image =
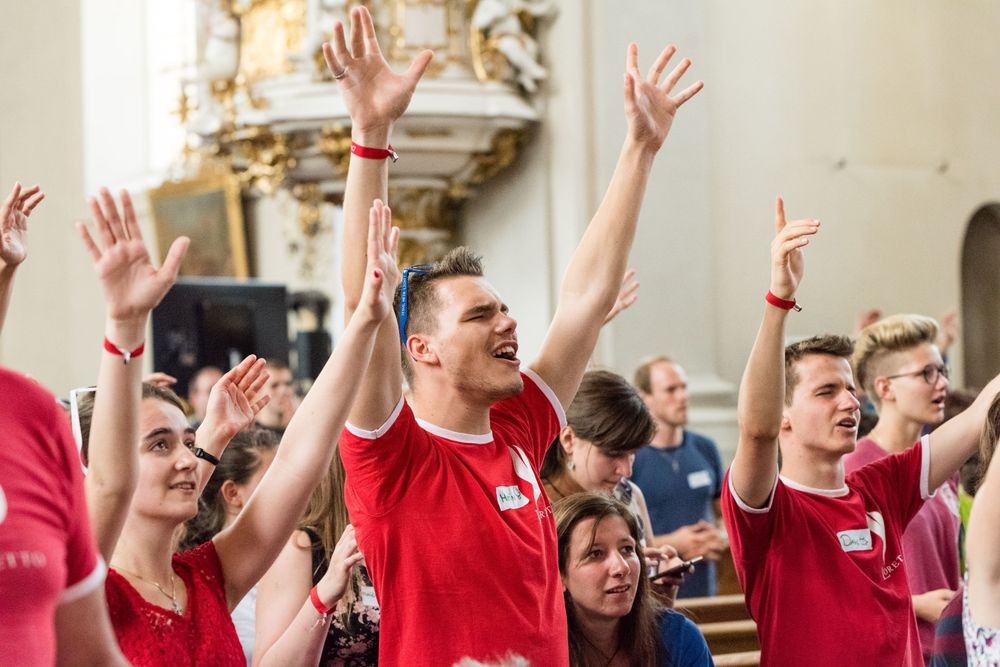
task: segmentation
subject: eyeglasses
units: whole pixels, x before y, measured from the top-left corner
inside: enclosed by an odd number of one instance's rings
[[[408,308],[409,276],[411,273],[422,274],[428,273],[433,266],[430,264],[419,264],[404,269],[402,273],[401,284],[399,314],[399,329],[401,340],[405,346],[407,340],[406,331],[406,327],[408,320]]]
[[[939,377],[944,377],[947,381],[950,376],[950,371],[947,365],[927,365],[922,369],[917,371],[887,376],[887,379],[894,379],[902,377],[912,377],[921,376],[927,384],[934,385],[938,382]]]

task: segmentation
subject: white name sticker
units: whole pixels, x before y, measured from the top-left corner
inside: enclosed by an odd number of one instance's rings
[[[528,504],[529,500],[520,490],[517,486],[498,486],[496,489],[498,504],[501,511],[520,508]]]
[[[844,552],[863,551],[867,551],[873,548],[873,542],[870,530],[866,528],[842,531],[837,533],[838,540]]]
[[[707,470],[701,470],[688,474],[688,484],[691,489],[696,489],[712,485],[712,478]]]

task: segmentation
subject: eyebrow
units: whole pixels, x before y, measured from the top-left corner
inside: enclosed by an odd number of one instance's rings
[[[143,439],[146,440],[165,435],[170,435],[174,432],[167,428],[161,427],[154,430],[145,435]],[[184,430],[184,435],[195,434],[195,429],[189,427]]]
[[[478,315],[483,315],[491,313],[497,309],[496,303],[487,303],[474,306],[466,311],[461,315],[463,319]],[[506,304],[501,303],[499,308],[500,312],[507,313],[509,309]]]

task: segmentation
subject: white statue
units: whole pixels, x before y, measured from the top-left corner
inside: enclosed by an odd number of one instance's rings
[[[203,6],[201,17],[205,28],[203,32],[204,45],[196,69],[195,80],[205,81],[231,80],[237,75],[239,63],[239,41],[240,29],[239,20],[216,2],[212,2],[207,6]]]
[[[513,70],[513,78],[528,92],[533,93],[537,90],[539,81],[546,77],[547,71],[538,61],[539,51],[537,43],[532,36],[524,31],[518,14],[523,11],[536,18],[546,17],[554,14],[554,4],[549,0],[480,0],[471,19],[473,26],[481,30],[487,38],[494,42]]]
[[[309,18],[308,38],[305,45],[305,55],[310,58],[331,35],[333,27],[335,21],[347,22],[348,18],[346,6],[348,0],[309,0],[307,8],[307,14]]]

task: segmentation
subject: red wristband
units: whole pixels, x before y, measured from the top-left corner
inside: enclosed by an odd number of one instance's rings
[[[776,307],[787,311],[794,309],[797,313],[803,309],[797,304],[795,300],[786,300],[776,296],[769,290],[767,293],[765,298],[768,303]]]
[[[399,157],[391,145],[386,149],[366,147],[352,141],[351,146],[351,151],[353,154],[366,159],[383,160],[390,157],[395,164]]]
[[[337,607],[335,606],[327,608],[320,599],[316,586],[314,586],[310,592],[310,599],[315,609],[321,616],[325,617],[333,611]]]
[[[136,349],[130,351],[120,347],[111,342],[108,338],[105,337],[103,346],[106,351],[114,355],[122,356],[125,364],[128,364],[131,359],[140,356],[144,350],[144,343],[140,344]]]

